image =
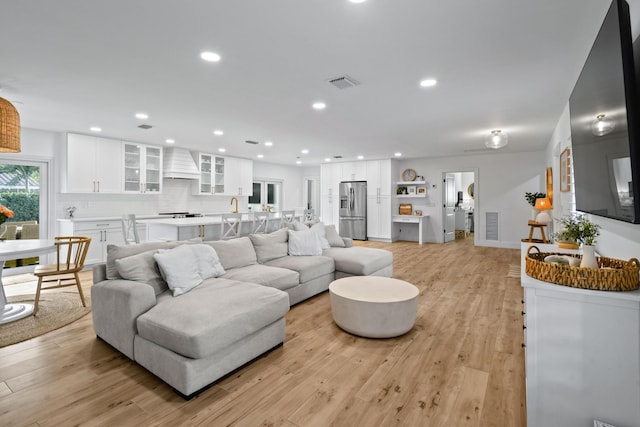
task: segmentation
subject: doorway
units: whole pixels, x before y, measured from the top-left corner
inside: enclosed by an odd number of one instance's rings
[[[470,171],[449,171],[443,173],[443,217],[444,242],[457,241],[472,239],[475,245],[476,226],[477,194],[477,171]]]
[[[15,240],[37,239],[43,236],[47,237],[48,211],[48,162],[40,161],[21,160],[11,157],[0,157],[0,204],[8,209],[13,213],[13,217],[7,218],[1,229],[2,239]],[[20,274],[33,271],[35,265],[39,264],[39,257],[7,260],[4,266],[4,275]]]
[[[253,193],[249,196],[248,205],[250,211],[257,212],[263,211],[280,212],[282,209],[282,182],[270,180],[253,180]]]

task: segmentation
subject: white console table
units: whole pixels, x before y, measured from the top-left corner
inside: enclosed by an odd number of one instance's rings
[[[393,223],[412,223],[418,225],[418,243],[422,246],[424,239],[424,229],[423,224],[429,216],[427,215],[395,215],[391,218]]]
[[[591,426],[595,419],[619,426],[640,426],[640,290],[628,292],[611,292],[580,289],[540,281],[526,275],[523,265],[521,280],[524,291],[524,336],[526,373],[527,419],[529,426]],[[541,252],[576,252],[562,250],[554,246],[541,248]],[[526,256],[526,248],[531,244],[523,244],[522,257]]]

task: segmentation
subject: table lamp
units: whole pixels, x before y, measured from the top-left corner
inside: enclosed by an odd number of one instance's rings
[[[540,211],[536,218],[536,222],[540,224],[548,224],[551,220],[550,215],[545,211],[553,209],[551,203],[549,199],[545,197],[546,198],[537,198],[535,204],[535,209]]]

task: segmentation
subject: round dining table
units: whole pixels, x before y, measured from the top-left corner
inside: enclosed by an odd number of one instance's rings
[[[23,303],[7,303],[7,300],[2,279],[5,261],[13,259],[19,259],[32,257],[42,255],[56,250],[55,240],[45,239],[26,239],[24,240],[8,240],[0,241],[0,324],[11,322],[24,318],[32,314],[34,309],[33,304]]]

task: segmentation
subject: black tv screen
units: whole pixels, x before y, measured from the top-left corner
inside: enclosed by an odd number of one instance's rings
[[[640,193],[639,188],[640,170],[638,96],[628,4],[623,0],[614,0],[605,18],[570,98],[570,114],[573,164],[576,206],[578,211],[634,223],[640,223]],[[607,129],[608,124],[613,125],[612,129]]]

